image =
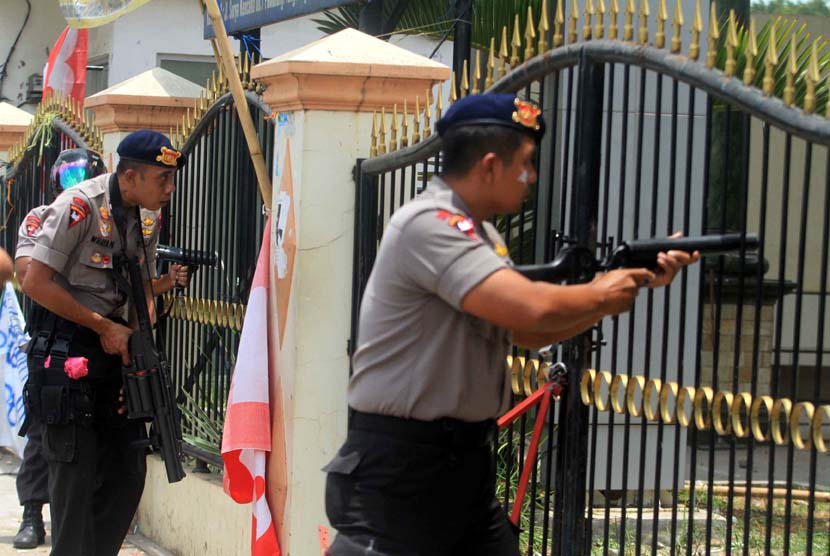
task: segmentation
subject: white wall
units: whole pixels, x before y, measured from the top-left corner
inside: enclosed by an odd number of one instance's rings
[[[0,91],[0,101],[6,101],[32,113],[36,105],[20,104],[25,100],[27,79],[32,74],[42,75],[49,51],[66,25],[60,12],[58,2],[51,0],[30,0],[32,9],[29,18],[12,55]],[[0,65],[5,61],[24,20],[27,10],[27,0],[1,0],[0,5]]]

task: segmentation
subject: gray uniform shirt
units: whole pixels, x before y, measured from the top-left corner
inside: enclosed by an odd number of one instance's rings
[[[504,362],[513,341],[510,332],[460,310],[460,303],[468,292],[494,272],[511,264],[500,235],[490,223],[474,224],[464,203],[441,179],[435,178],[420,196],[395,213],[386,230],[361,305],[358,345],[353,361],[354,374],[350,382],[348,396],[350,406],[359,411],[428,421],[448,417],[473,422],[497,417],[509,408],[510,388]]]
[[[118,289],[112,272],[113,258],[122,251],[120,234],[116,228],[112,214],[109,196],[109,181],[111,174],[104,174],[66,190],[47,208],[42,217],[42,228],[34,238],[36,243],[31,256],[56,271],[55,280],[71,294],[82,305],[104,316],[114,316],[127,299]],[[126,210],[126,221],[127,255],[143,259],[145,255],[150,262],[150,275],[146,275],[146,266],[142,264],[145,280],[155,276],[154,264],[158,233],[144,233],[147,226],[138,221],[133,210]]]
[[[31,210],[26,216],[19,229],[18,240],[15,251],[15,259],[26,257],[31,257],[36,244],[35,238],[40,231],[42,226],[43,215],[48,207],[48,205],[41,205]]]

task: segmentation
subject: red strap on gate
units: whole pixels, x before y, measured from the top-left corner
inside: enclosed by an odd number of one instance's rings
[[[530,444],[518,486],[511,513],[510,519],[518,528],[522,508],[532,468],[533,468],[546,416],[549,408],[552,395],[552,385],[549,383],[538,389],[528,400],[532,398],[535,400],[541,395],[541,404],[538,411]]]

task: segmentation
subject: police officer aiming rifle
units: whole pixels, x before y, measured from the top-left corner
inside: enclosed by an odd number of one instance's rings
[[[362,300],[358,339],[348,397],[353,412],[346,441],[327,468],[326,507],[330,522],[339,532],[329,552],[335,556],[453,556],[457,555],[518,556],[518,537],[495,496],[495,472],[492,451],[496,418],[508,409],[511,388],[504,371],[504,361],[513,344],[535,348],[557,342],[588,330],[604,317],[629,310],[640,288],[668,285],[680,268],[697,260],[697,254],[673,250],[658,254],[655,272],[643,268],[608,271],[587,284],[564,286],[529,280],[514,270],[503,240],[488,218],[519,211],[536,177],[534,155],[545,128],[539,107],[508,94],[471,95],[454,103],[437,125],[443,148],[443,176],[434,178],[419,197],[395,212],[385,232]]]
[[[48,311],[33,330],[29,357],[30,378],[27,386],[28,412],[38,415],[42,424],[43,450],[49,465],[49,488],[54,556],[84,554],[105,556],[117,554],[142,495],[146,470],[144,450],[141,443],[147,439],[144,422],[128,421],[118,395],[122,387],[121,366],[130,364],[128,341],[136,324],[133,310],[128,322],[121,318],[123,305],[132,297],[128,287],[136,286],[144,291],[149,315],[153,315],[154,297],[150,281],[157,278],[154,265],[157,236],[143,221],[140,208],[156,212],[169,202],[175,189],[173,176],[186,160],[162,134],[144,129],[127,135],[118,146],[120,161],[115,174],[103,174],[65,191],[45,210],[22,287],[25,293]],[[128,272],[117,261],[130,258],[141,262],[141,284],[128,284]],[[66,363],[71,358],[87,358],[85,375],[69,379]]]

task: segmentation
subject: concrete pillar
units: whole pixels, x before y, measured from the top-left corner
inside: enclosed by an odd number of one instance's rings
[[[324,474],[320,469],[330,460],[345,437],[347,420],[346,390],[349,368],[347,346],[350,330],[355,185],[352,172],[357,158],[369,156],[372,111],[395,104],[414,106],[416,94],[423,100],[428,90],[450,77],[450,69],[442,65],[350,28],[254,67],[251,76],[267,86],[263,99],[273,108],[277,127],[273,181],[272,248],[272,392],[273,447],[268,466],[268,496],[285,555],[319,555],[318,526],[327,524],[324,508]]]
[[[114,170],[117,161],[116,148],[121,139],[130,132],[140,129],[151,129],[167,134],[181,122],[188,109],[193,109],[195,103],[204,89],[200,86],[161,68],[154,68],[86,98],[85,106],[95,114],[95,124],[103,133],[104,158],[109,169]]]

